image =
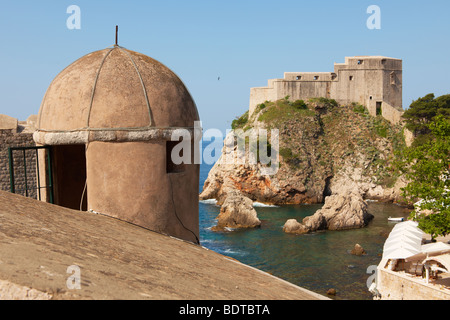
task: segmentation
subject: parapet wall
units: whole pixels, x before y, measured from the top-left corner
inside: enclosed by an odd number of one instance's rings
[[[378,282],[377,289],[381,295],[381,300],[450,300],[450,290],[440,289],[439,286],[426,284],[423,279],[416,279],[397,272],[392,271],[382,268],[378,268]]]

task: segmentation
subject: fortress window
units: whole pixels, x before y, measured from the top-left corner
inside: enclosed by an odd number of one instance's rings
[[[349,76],[349,80],[352,81],[353,81],[354,77],[353,76]]]
[[[332,73],[331,76],[331,80],[335,80],[337,77],[338,76],[334,73]]]
[[[390,81],[391,85],[395,85],[396,83],[395,74],[396,73],[392,72],[390,74]]]
[[[319,80],[319,76],[314,76],[314,80]]]
[[[358,62],[358,65],[362,65],[364,61],[365,60],[358,60],[357,64]]]
[[[296,80],[301,80],[302,78],[302,76],[298,76],[297,75]]]

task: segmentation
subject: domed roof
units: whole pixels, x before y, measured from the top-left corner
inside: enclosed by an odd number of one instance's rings
[[[68,66],[53,80],[46,93],[41,104],[37,126],[38,131],[45,132],[63,132],[117,130],[140,130],[162,128],[192,128],[199,117],[195,104],[190,94],[180,79],[168,68],[159,62],[145,55],[116,46],[88,54]]]

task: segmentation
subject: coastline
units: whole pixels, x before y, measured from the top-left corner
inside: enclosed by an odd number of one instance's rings
[[[369,211],[376,216],[367,228],[343,231],[323,231],[301,236],[284,234],[282,228],[285,221],[290,218],[296,218],[300,219],[309,215],[321,208],[323,204],[314,204],[288,205],[276,207],[255,207],[262,224],[260,229],[252,230],[236,230],[229,232],[215,232],[210,229],[216,224],[216,218],[220,210],[220,206],[200,200],[200,226],[201,244],[210,249],[233,258],[314,292],[325,295],[328,289],[333,288],[337,289],[337,295],[332,299],[341,300],[372,300],[372,295],[366,286],[366,282],[368,277],[367,268],[372,265],[378,265],[381,260],[382,248],[388,234],[395,224],[388,222],[387,217],[392,216],[408,216],[407,209],[398,205],[376,201],[369,201]],[[355,243],[359,243],[367,250],[367,255],[356,257],[349,254]],[[207,177],[209,166],[204,164],[201,168],[201,183]]]

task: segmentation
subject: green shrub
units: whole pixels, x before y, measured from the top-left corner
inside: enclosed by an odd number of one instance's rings
[[[241,117],[237,117],[234,121],[233,119],[231,126],[233,130],[238,129],[236,128],[241,128],[248,122],[248,118],[249,112],[247,110]]]
[[[286,160],[292,159],[294,156],[291,149],[289,148],[282,148],[279,150],[279,154]]]
[[[375,118],[373,123],[374,127],[373,128],[376,134],[381,137],[386,138],[387,138],[389,129],[389,126],[384,119],[379,116]]]
[[[306,103],[302,100],[297,100],[289,104],[293,107],[297,109],[302,110],[307,109],[307,107]]]
[[[318,97],[320,98],[312,98],[308,100],[309,103],[314,105],[320,106],[324,108],[331,109],[338,106],[338,104],[335,99],[330,99],[322,97]]]
[[[367,114],[367,110],[365,106],[358,104],[354,103],[353,106],[353,111],[356,113],[363,114]]]

